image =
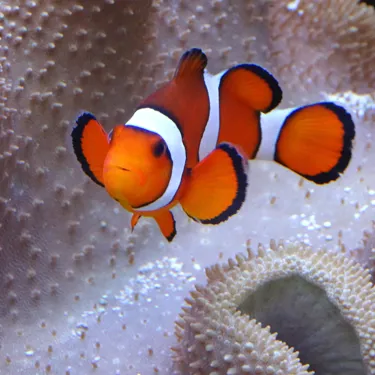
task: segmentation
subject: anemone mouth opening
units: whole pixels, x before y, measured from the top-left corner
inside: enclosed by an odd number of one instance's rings
[[[264,326],[270,326],[270,331],[277,334],[277,339],[282,341],[299,352],[299,356],[301,363],[309,365],[309,370],[314,371],[316,375],[363,375],[367,374],[361,353],[360,340],[354,328],[342,315],[339,308],[330,301],[325,291],[321,288],[298,275],[293,275],[264,283],[255,291],[247,296],[237,309],[243,314],[247,314],[251,319],[255,319]]]

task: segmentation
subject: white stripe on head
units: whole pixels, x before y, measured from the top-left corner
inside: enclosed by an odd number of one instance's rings
[[[186,150],[182,139],[182,135],[176,124],[167,116],[158,111],[151,108],[142,108],[137,110],[127,123],[124,125],[134,126],[157,134],[165,141],[170,153],[172,161],[172,173],[167,187],[162,196],[151,203],[145,206],[139,208],[135,211],[151,211],[159,209],[169,204],[173,199],[181,183],[186,161]]]
[[[279,135],[282,130],[286,117],[296,108],[288,108],[286,109],[276,109],[266,114],[261,114],[260,118],[262,131],[262,138],[261,143],[259,149],[255,158],[261,160],[274,160],[274,156],[276,145],[277,140]]]
[[[200,143],[199,150],[199,159],[202,160],[211,152],[216,148],[220,127],[219,97],[219,86],[221,75],[213,76],[207,72],[205,72],[204,77],[205,84],[208,92],[210,109],[209,113],[209,117]]]

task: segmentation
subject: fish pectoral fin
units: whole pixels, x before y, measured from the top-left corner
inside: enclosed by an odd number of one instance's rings
[[[133,231],[139,220],[139,219],[143,216],[137,213],[135,213],[132,215],[131,222],[131,229],[132,233]]]
[[[238,147],[228,143],[220,143],[217,148],[195,166],[192,170],[187,183],[185,192],[179,200],[182,207],[188,216],[204,224],[217,224],[226,220],[240,209],[246,197],[248,162],[246,157]]]
[[[82,167],[83,171],[96,183],[104,188],[103,175],[103,167],[105,158],[109,149],[109,143],[107,134],[101,125],[92,114],[86,112],[77,117],[76,124],[71,133],[73,147],[75,154]]]
[[[201,77],[205,68],[207,64],[207,57],[201,49],[196,48],[192,48],[184,53],[181,57],[178,65],[176,70],[174,78],[178,80],[180,78],[188,78],[198,74],[200,78]]]
[[[352,145],[355,134],[355,126],[351,116],[344,108],[331,102],[322,102],[298,108],[289,114],[286,118],[280,131],[276,144],[274,159],[279,163],[317,184],[325,184],[337,179],[346,168],[351,160],[352,152]]]
[[[176,225],[174,217],[171,211],[164,210],[157,214],[153,216],[154,219],[158,225],[160,230],[166,239],[170,242],[173,240],[176,234]]]
[[[268,72],[260,66],[253,64],[241,64],[229,69],[225,72],[220,81],[220,91],[227,90],[237,98],[246,103],[255,110],[266,113],[278,106],[282,98],[282,91],[276,79]]]

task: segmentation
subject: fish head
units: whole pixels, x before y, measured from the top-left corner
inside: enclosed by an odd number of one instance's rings
[[[135,126],[129,126],[119,125],[114,128],[110,135],[110,146],[104,163],[103,174],[104,185],[109,195],[119,202],[130,211],[134,208],[139,208],[152,202],[159,198],[167,188],[172,172],[172,159],[166,143],[162,137],[158,134]]]

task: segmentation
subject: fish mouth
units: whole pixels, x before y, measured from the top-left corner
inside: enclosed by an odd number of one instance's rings
[[[130,172],[130,170],[126,168],[118,166],[115,167],[123,171],[127,171]]]
[[[116,173],[117,172],[123,176],[123,178],[127,178],[134,179],[134,178],[138,181],[138,185],[140,186],[144,185],[147,179],[144,173],[140,170],[135,167],[131,169],[118,165],[112,165],[108,167],[107,168],[108,172],[111,168],[114,173]],[[130,172],[128,173],[130,174],[122,174],[122,172]],[[117,171],[121,171],[121,172],[119,172]]]

